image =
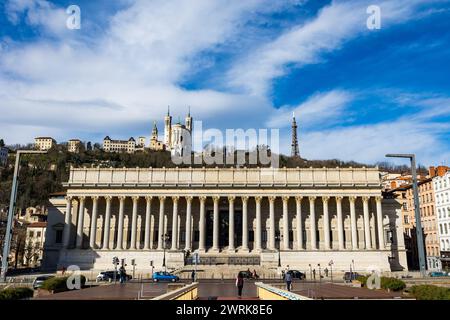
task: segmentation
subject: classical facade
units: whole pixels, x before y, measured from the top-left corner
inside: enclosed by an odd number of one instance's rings
[[[358,270],[402,270],[407,268],[400,217],[401,208],[396,199],[382,199],[379,171],[375,168],[293,169],[224,169],[186,168],[114,169],[80,168],[71,170],[66,195],[52,198],[49,213],[44,262],[44,268],[74,264],[86,269],[110,268],[112,257],[135,259],[138,265],[150,268],[150,261],[156,266],[161,266],[165,249],[167,249],[167,265],[175,267],[184,266],[184,252],[199,252],[200,257],[214,257],[255,258],[261,266],[277,267],[279,251],[283,266],[288,265],[306,270],[310,263],[327,263],[333,259],[335,270],[347,271],[352,260]]]

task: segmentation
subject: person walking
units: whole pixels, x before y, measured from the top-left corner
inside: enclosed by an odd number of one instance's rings
[[[121,284],[125,282],[126,275],[126,271],[123,265],[119,268],[119,276],[120,282]]]
[[[314,268],[312,272],[313,272],[313,279],[316,280],[316,271]]]
[[[292,277],[292,276],[291,272],[286,272],[285,275],[285,279],[287,291],[291,291]]]
[[[241,272],[239,272],[237,277],[236,280],[236,286],[238,289],[238,294],[239,300],[242,296],[242,292],[244,284],[244,280],[243,276]]]
[[[325,268],[324,271],[326,277],[328,277],[329,270],[327,269],[329,268]]]
[[[196,275],[195,270],[192,270],[191,276],[192,282],[195,282],[195,277]]]

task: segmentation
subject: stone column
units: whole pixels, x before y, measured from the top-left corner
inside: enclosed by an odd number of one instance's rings
[[[378,196],[374,199],[376,200],[377,220],[378,231],[379,247],[380,250],[385,250],[384,227],[383,224],[382,201],[382,196]]]
[[[354,196],[350,196],[349,199],[350,205],[350,209],[351,229],[351,233],[352,249],[357,251],[358,247],[357,230],[357,226],[355,209],[355,205],[356,197]]]
[[[178,249],[177,242],[178,221],[178,202],[179,198],[178,196],[174,196],[173,198],[172,196],[173,206],[172,225],[172,239],[171,250],[176,250]]]
[[[111,210],[111,204],[112,198],[111,196],[107,196],[105,197],[106,201],[106,204],[104,228],[103,245],[102,249],[106,250],[110,249],[110,243],[109,245],[110,235],[110,230]]]
[[[205,241],[206,237],[205,230],[205,206],[206,198],[205,196],[201,196],[200,198],[199,196],[200,204],[200,208],[199,227],[199,246],[198,251],[203,252],[205,251]]]
[[[77,231],[76,248],[82,248],[83,240],[83,228],[84,218],[85,200],[86,198],[83,196],[79,198],[79,210],[78,214]]]
[[[135,196],[133,197],[132,198],[133,202],[132,217],[131,236],[131,244],[130,249],[135,250],[136,248],[136,243],[137,223],[137,214],[139,197]]]
[[[242,198],[241,196],[242,202],[242,244],[241,251],[246,252],[250,251],[249,250],[248,245],[248,209],[247,211],[248,205],[248,201],[249,197],[247,196],[243,196]]]
[[[214,206],[213,217],[213,242],[212,251],[214,251],[218,252],[219,250],[219,201],[220,197],[218,196],[214,196],[213,199]]]
[[[315,203],[316,197],[314,196],[309,196],[310,212],[310,234],[311,242],[310,247],[311,245],[311,250],[316,250],[317,248],[316,228],[315,208]]]
[[[364,221],[364,225],[365,245],[365,249],[367,250],[371,249],[371,240],[370,225],[369,210],[368,203],[370,198],[368,197],[364,197],[362,198],[363,202],[363,207]]]
[[[97,229],[97,217],[98,205],[98,201],[99,197],[98,196],[94,196],[93,198],[92,196],[93,206],[91,219],[90,236],[90,245],[89,243],[90,248],[95,248],[96,235]]]
[[[289,231],[288,204],[289,198],[288,196],[284,196],[283,198],[282,196],[283,208],[283,250],[288,250],[289,248]]]
[[[72,204],[72,199],[74,199],[70,196],[68,196],[64,199],[66,199],[66,209],[64,225],[63,234],[63,247],[67,249],[69,247],[70,237],[71,222]]]
[[[166,197],[165,196],[161,196],[159,197],[160,203],[159,213],[158,230],[158,241],[157,250],[163,250],[163,245],[164,225],[164,213],[165,215],[164,205]]]
[[[151,217],[151,208],[152,196],[147,196],[145,197],[146,201],[146,206],[145,225],[144,244],[144,250],[149,250],[150,248],[150,237]]]
[[[344,230],[343,225],[342,206],[342,201],[343,197],[342,196],[339,196],[335,197],[336,201],[337,213],[337,224],[338,236],[339,250],[343,250],[345,249],[344,240]]]
[[[235,247],[234,238],[235,234],[234,221],[234,202],[235,198],[234,196],[230,196],[228,197],[229,205],[229,240],[228,251],[233,252],[235,252]]]
[[[124,205],[126,197],[122,196],[121,196],[117,199],[119,199],[119,209],[118,226],[116,250],[123,250],[123,241],[124,221]]]
[[[255,243],[254,250],[259,251],[261,251],[261,204],[262,197],[258,196],[256,198],[255,196],[256,208],[256,226]]]
[[[301,202],[303,197],[301,196],[297,196],[295,197],[296,203],[296,223],[297,243],[297,250],[299,250],[303,249],[303,224],[301,210]]]
[[[325,250],[330,250],[331,248],[330,235],[330,223],[328,207],[329,198],[328,196],[324,196],[323,198],[322,196],[323,208],[324,234],[325,246]]]
[[[191,227],[192,217],[192,212],[191,214],[192,208],[192,203],[193,197],[189,196],[185,198],[186,200],[186,223],[185,227],[186,231],[185,244],[185,248],[186,252],[187,250],[191,251],[192,250],[191,246],[192,240],[191,233],[192,225]]]
[[[271,196],[269,198],[268,196],[269,204],[269,215],[270,229],[269,242],[269,246],[268,246],[270,250],[274,250],[276,249],[275,244],[275,222],[274,205],[276,198],[277,197]]]

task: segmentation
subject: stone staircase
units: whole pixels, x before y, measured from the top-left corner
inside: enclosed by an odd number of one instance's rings
[[[197,265],[197,279],[235,279],[240,271],[245,271],[249,270],[252,272],[255,270],[260,279],[279,279],[276,269],[269,269],[265,267],[258,266],[252,265],[241,265],[237,266],[233,265]],[[196,266],[188,265],[182,268],[177,270],[176,273],[181,279],[191,279],[191,274],[195,267]]]

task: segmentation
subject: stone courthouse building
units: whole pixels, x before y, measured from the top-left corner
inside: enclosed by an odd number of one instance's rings
[[[52,206],[49,211],[43,267],[47,269],[78,264],[83,269],[111,269],[114,255],[128,262],[133,258],[141,269],[161,266],[165,252],[168,267],[183,267],[186,252],[198,252],[202,261],[223,261],[227,264],[244,264],[247,260],[268,268],[277,268],[280,253],[281,265],[308,271],[309,264],[327,265],[332,260],[334,270],[345,271],[353,264],[356,270],[367,271],[377,269],[383,271],[407,269],[401,218],[401,207],[396,199],[383,199],[380,173],[377,168],[290,168],[274,169],[252,168],[126,168],[122,169],[102,168],[71,168],[66,195],[57,195],[50,199]]]

